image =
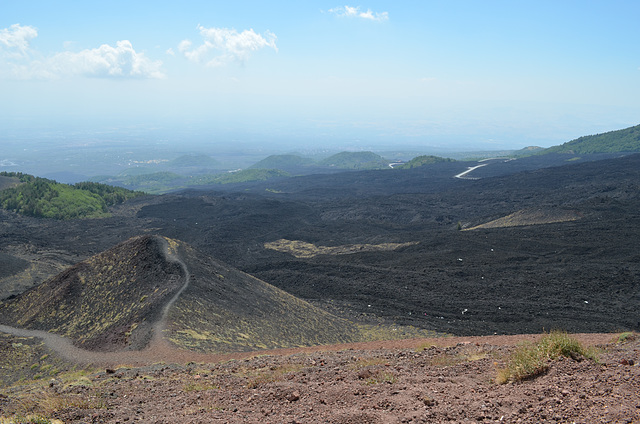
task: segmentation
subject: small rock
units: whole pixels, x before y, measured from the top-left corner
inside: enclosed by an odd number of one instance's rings
[[[294,392],[288,395],[287,395],[286,399],[290,402],[298,401],[300,398],[300,394],[298,391],[294,391]]]
[[[358,378],[361,379],[367,379],[372,377],[373,373],[368,369],[362,369],[358,374]]]

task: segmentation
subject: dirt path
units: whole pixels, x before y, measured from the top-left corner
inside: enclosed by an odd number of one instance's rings
[[[153,325],[153,335],[147,350],[168,349],[169,345],[163,335],[163,333],[166,328],[167,318],[171,308],[179,298],[189,285],[190,279],[190,273],[187,266],[179,257],[172,253],[168,241],[163,237],[159,237],[163,245],[165,257],[166,261],[177,263],[182,268],[184,275],[184,284],[166,304],[163,308],[160,319]]]
[[[165,342],[152,343],[142,351],[97,352],[81,349],[73,345],[71,340],[52,333],[41,331],[20,329],[0,324],[0,332],[22,337],[35,337],[40,339],[51,349],[65,359],[76,363],[109,366],[120,364],[128,364],[132,366],[148,365],[159,362],[176,363],[196,362],[201,363],[214,363],[236,359],[243,359],[259,356],[276,356],[291,355],[299,353],[332,352],[351,350],[412,349],[427,346],[447,347],[462,344],[486,344],[500,346],[512,346],[524,341],[536,341],[541,335],[482,336],[466,337],[447,337],[395,340],[314,346],[285,349],[266,350],[220,354],[205,354],[176,349]],[[586,345],[595,345],[608,343],[612,340],[613,334],[600,334],[583,333],[573,335]]]

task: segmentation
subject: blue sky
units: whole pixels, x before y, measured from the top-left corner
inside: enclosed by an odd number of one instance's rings
[[[126,130],[134,126],[162,126],[176,130],[194,128],[212,134],[232,134],[265,142],[281,139],[304,145],[328,143],[357,147],[405,145],[485,149],[557,144],[582,135],[622,128],[640,123],[640,1],[470,1],[450,0],[341,2],[224,1],[4,1],[0,0],[0,122],[10,132],[17,127],[23,133],[55,127],[57,131],[72,131],[89,126]]]

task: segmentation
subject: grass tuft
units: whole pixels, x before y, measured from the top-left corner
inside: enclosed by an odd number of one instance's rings
[[[537,343],[528,343],[520,345],[512,355],[510,356],[506,367],[499,370],[496,379],[497,384],[504,384],[510,381],[521,381],[537,377],[548,370],[550,362],[555,360],[562,356],[580,361],[586,358],[597,362],[598,358],[597,351],[592,348],[586,348],[576,339],[563,332],[556,331],[543,336],[541,340]]]

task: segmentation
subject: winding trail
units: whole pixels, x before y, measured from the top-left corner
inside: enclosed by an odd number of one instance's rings
[[[167,319],[171,308],[179,298],[189,285],[190,279],[190,274],[187,266],[178,256],[172,253],[168,242],[166,238],[158,236],[163,245],[163,250],[166,261],[176,263],[182,268],[184,275],[184,284],[168,302],[164,306],[159,320],[152,326],[153,335],[148,347],[151,350],[160,349],[169,347],[169,344],[163,336],[163,333],[166,328]]]

